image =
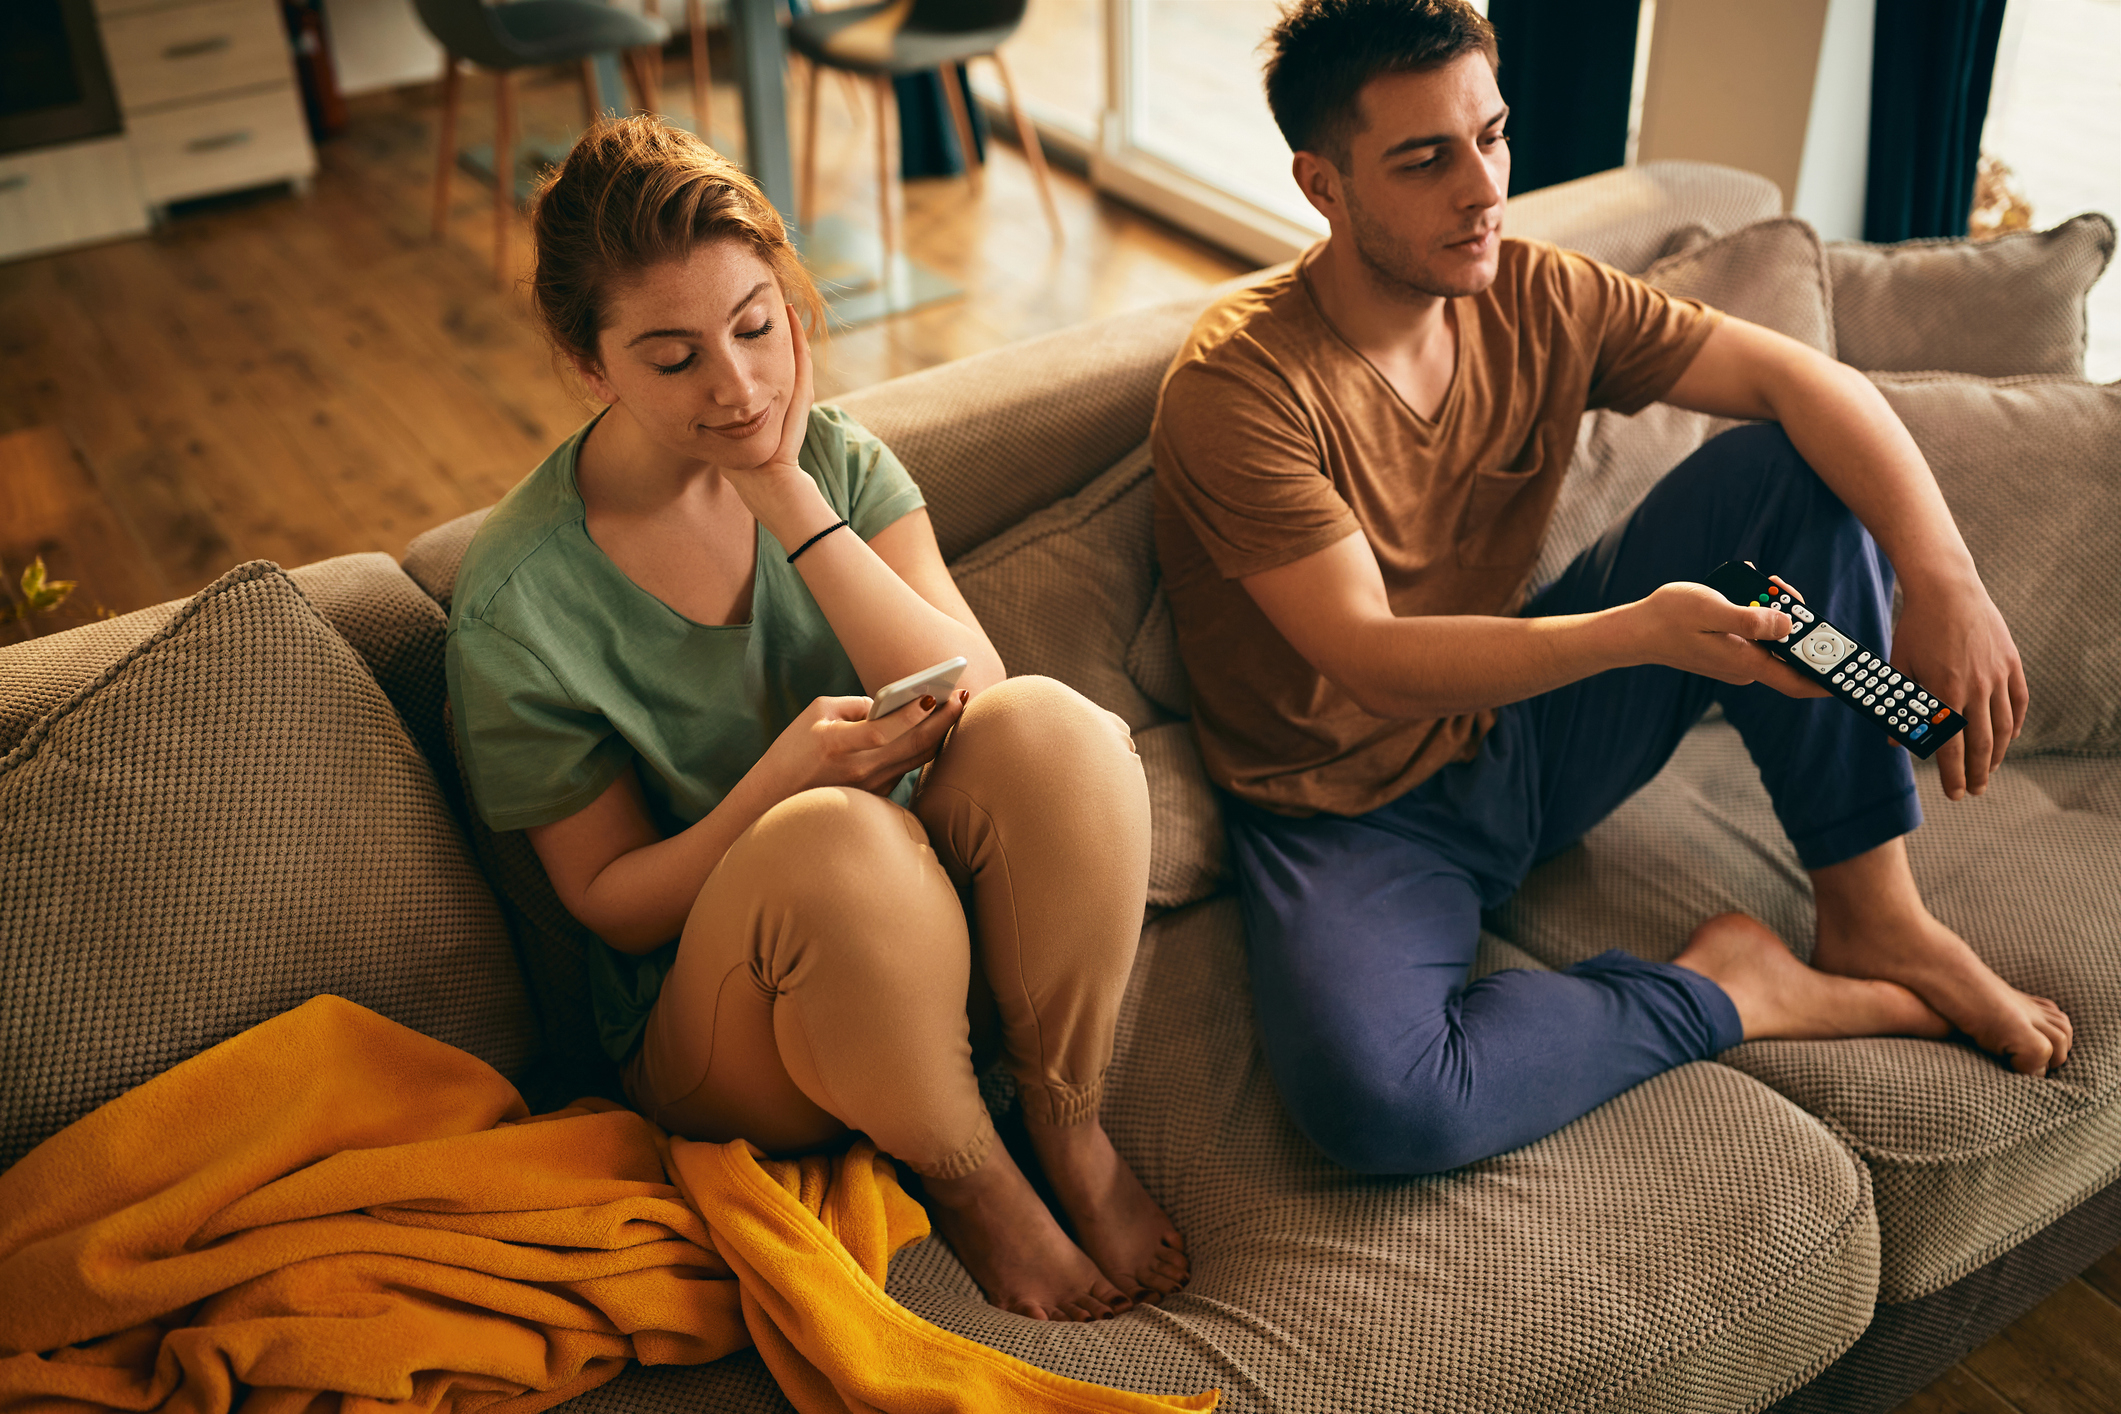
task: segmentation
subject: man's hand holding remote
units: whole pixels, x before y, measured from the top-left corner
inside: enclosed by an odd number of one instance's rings
[[[1976,577],[1924,578],[1902,575],[1904,609],[1895,631],[1891,657],[1894,667],[1928,685],[1948,703],[1958,703],[1967,721],[1962,734],[1939,749],[1934,758],[1948,799],[1981,794],[2012,741],[2022,731],[2030,698],[2022,661],[2000,612]]]

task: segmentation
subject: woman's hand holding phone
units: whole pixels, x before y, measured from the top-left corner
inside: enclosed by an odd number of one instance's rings
[[[846,786],[887,795],[904,775],[933,759],[945,735],[961,716],[969,697],[963,690],[948,693],[941,701],[926,697],[909,708],[877,720],[867,719],[871,699],[864,697],[819,697],[779,735],[760,763],[786,786],[781,799],[820,786]]]

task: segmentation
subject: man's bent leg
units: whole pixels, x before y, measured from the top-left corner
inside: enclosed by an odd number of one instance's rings
[[[1245,920],[1255,1006],[1269,1068],[1298,1126],[1335,1162],[1368,1173],[1415,1174],[1445,1171],[1540,1139],[1632,1086],[1673,1066],[1713,1055],[1742,1039],[1737,1013],[1717,985],[1687,970],[1610,952],[1566,972],[1506,971],[1466,984],[1479,933],[1480,898],[1472,875],[1437,848],[1384,820],[1399,804],[1358,819],[1324,816],[1292,821],[1231,800],[1226,809]]]

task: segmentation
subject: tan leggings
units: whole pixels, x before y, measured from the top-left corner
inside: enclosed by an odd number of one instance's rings
[[[1117,720],[1060,682],[1031,677],[1008,679],[976,696],[922,780],[912,812],[855,788],[812,788],[773,807],[733,844],[701,890],[625,1081],[633,1104],[668,1129],[703,1140],[748,1139],[775,1154],[819,1147],[854,1129],[927,1177],[960,1177],[982,1164],[994,1135],[974,1078],[974,1017],[997,1038],[1031,1119],[1065,1126],[1094,1118],[1142,920],[1148,872],[1149,812],[1144,771]],[[976,949],[959,891],[969,895]]]

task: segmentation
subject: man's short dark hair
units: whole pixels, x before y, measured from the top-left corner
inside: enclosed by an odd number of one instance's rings
[[[1498,62],[1494,28],[1465,0],[1296,0],[1268,35],[1265,86],[1269,107],[1291,150],[1319,152],[1343,167],[1359,120],[1359,94],[1364,86],[1379,75],[1436,69],[1478,50],[1494,65]]]

